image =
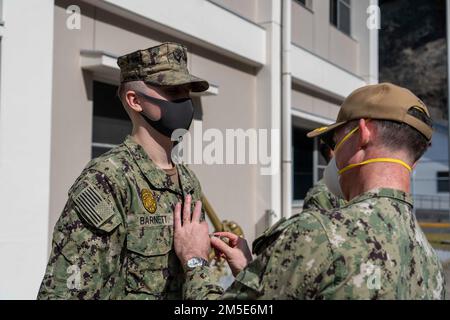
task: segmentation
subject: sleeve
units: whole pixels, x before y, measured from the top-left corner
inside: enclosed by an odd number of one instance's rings
[[[215,300],[220,298],[224,291],[222,287],[214,281],[213,271],[208,265],[203,267],[199,267],[192,270],[187,271],[185,277],[185,282],[183,288],[183,299],[188,300]]]
[[[266,299],[311,299],[320,298],[322,290],[326,288],[326,283],[323,279],[323,275],[332,263],[331,247],[325,232],[317,219],[305,212],[295,218],[295,222],[285,224],[285,228],[276,238],[266,237],[273,242],[269,245],[242,271],[238,274],[234,283],[223,293],[210,279],[208,267],[197,268],[187,273],[184,295],[186,299],[236,299],[243,300]],[[329,281],[329,276],[325,279]]]
[[[123,214],[124,210],[118,188],[107,176],[100,172],[90,171],[79,178],[69,192],[69,198],[61,215],[54,229],[51,253],[43,280],[38,295],[38,299],[109,299],[120,287],[119,273],[120,269],[119,259],[124,240]]]
[[[333,275],[326,275],[333,263],[333,255],[330,242],[326,233],[319,220],[307,212],[303,212],[299,217],[296,223],[289,225],[281,234],[274,243],[265,250],[261,255],[267,262],[262,274],[259,288],[261,293],[260,299],[320,299],[323,290],[327,287],[327,282],[332,281]]]

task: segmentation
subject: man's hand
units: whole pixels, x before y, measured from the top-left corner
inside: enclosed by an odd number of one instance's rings
[[[217,232],[211,239],[211,244],[214,249],[224,256],[227,261],[234,276],[236,276],[240,271],[246,267],[248,263],[252,261],[252,256],[246,240],[230,232]],[[218,237],[224,237],[229,239],[229,245],[223,241]]]
[[[208,260],[208,257],[210,249],[210,239],[208,229],[208,225],[206,221],[200,222],[201,214],[201,201],[197,201],[191,218],[191,197],[189,194],[185,199],[183,210],[183,219],[181,219],[181,203],[177,203],[174,214],[174,244],[176,253],[183,266],[185,266],[188,260],[194,257],[199,257]]]

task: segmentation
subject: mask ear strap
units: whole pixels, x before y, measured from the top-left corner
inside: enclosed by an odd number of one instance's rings
[[[343,143],[349,139],[353,133],[357,131],[359,128],[359,126],[358,126],[353,129],[347,134],[344,137],[336,146],[334,150],[335,153],[340,147],[341,147]]]
[[[410,173],[412,170],[412,168],[402,160],[390,158],[373,158],[375,159],[371,159],[355,164],[351,164],[346,167],[342,169],[338,172],[340,175],[349,170],[355,167],[378,162],[386,162],[399,164],[406,168]]]
[[[359,128],[359,125],[358,125],[347,134],[344,137],[336,146],[334,150],[335,153],[340,147],[341,147],[343,143],[349,139],[351,135],[355,133]],[[365,119],[366,122],[368,122],[371,120],[369,119]]]

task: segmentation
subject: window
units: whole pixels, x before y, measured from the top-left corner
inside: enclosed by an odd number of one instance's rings
[[[315,152],[317,152],[317,163],[315,164],[317,172],[316,175],[318,176],[315,178],[318,180],[313,182],[315,183],[323,178],[324,171],[328,164],[328,160],[324,158],[321,151],[318,149],[323,148],[324,148],[324,143],[320,142],[318,138],[314,138],[314,148]]]
[[[118,98],[116,97],[117,86],[112,85],[101,82],[94,81],[93,86],[93,124],[92,147],[91,157],[93,158],[97,157],[117,145],[123,142],[126,136],[132,132],[132,123]]]
[[[293,157],[293,200],[303,200],[305,197],[307,192],[313,185],[313,158],[314,140],[306,137],[308,131],[294,127],[292,135]]]
[[[449,180],[448,182],[449,177],[449,173],[448,171],[446,172],[437,172],[437,191],[440,192],[449,192]]]
[[[306,8],[312,10],[312,0],[295,0]]]
[[[330,23],[340,30],[350,36],[350,31],[351,23],[350,25],[351,13],[350,15],[351,9],[351,5],[350,0],[330,0]]]

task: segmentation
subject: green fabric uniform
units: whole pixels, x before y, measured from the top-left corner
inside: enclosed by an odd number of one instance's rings
[[[325,184],[323,179],[321,179],[309,190],[304,200],[303,210],[312,209],[319,209],[332,210],[340,207],[346,204],[345,200],[336,196],[331,193]]]
[[[199,183],[193,172],[183,165],[176,165],[180,182],[175,184],[171,177],[153,163],[142,147],[129,136],[124,143],[90,162],[70,189],[68,201],[54,229],[51,253],[45,275],[38,294],[38,299],[178,299],[182,297],[183,272],[179,261],[173,249],[173,211],[175,204],[189,194],[193,196],[193,204],[202,197]]]
[[[426,239],[418,224],[412,211],[413,205],[410,195],[393,189],[376,189],[360,195],[341,208],[332,210],[307,210],[275,225],[254,242],[253,251],[258,257],[238,274],[234,283],[226,292],[210,281],[208,267],[196,268],[187,273],[184,297],[188,299],[379,299],[443,299],[445,294],[445,282],[442,267],[436,253]]]

